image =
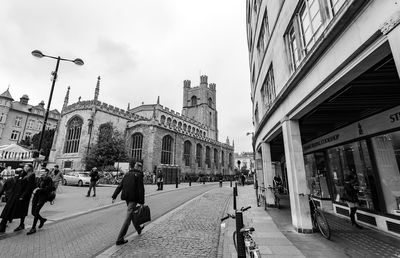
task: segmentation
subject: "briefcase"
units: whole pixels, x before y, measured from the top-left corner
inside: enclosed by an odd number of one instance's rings
[[[138,210],[137,214],[135,214],[135,221],[137,225],[140,225],[145,223],[151,221],[151,215],[149,206],[145,205],[141,205],[139,209]]]

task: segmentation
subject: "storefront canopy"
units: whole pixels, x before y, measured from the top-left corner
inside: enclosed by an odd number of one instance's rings
[[[8,145],[4,145],[0,146],[0,161],[14,161],[29,162],[33,162],[34,160],[33,155],[33,151],[25,148],[16,144],[12,144]],[[41,154],[39,159],[44,159],[44,158],[43,154],[42,156]]]

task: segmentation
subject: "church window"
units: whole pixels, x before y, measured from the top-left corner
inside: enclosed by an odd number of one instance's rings
[[[195,132],[195,128],[193,126],[192,131],[193,135]]]
[[[66,169],[74,167],[73,166],[73,161],[64,161],[64,168]]]
[[[232,153],[229,153],[228,167],[231,168],[232,168]]]
[[[187,125],[185,124],[183,124],[183,130],[186,131],[187,129]]]
[[[212,106],[212,98],[209,98],[208,100],[208,104],[211,108]]]
[[[196,106],[197,104],[197,97],[196,96],[192,96],[191,100],[191,104],[192,106]]]
[[[198,167],[202,167],[202,146],[201,144],[197,144],[196,149],[196,160]]]
[[[182,122],[178,122],[178,128],[181,129],[182,129]]]
[[[177,126],[177,121],[175,120],[172,121],[172,126],[175,127]]]
[[[189,134],[191,131],[191,126],[189,124],[188,129]]]
[[[184,158],[185,166],[189,166],[190,168],[191,164],[190,165],[191,158],[191,147],[192,145],[190,141],[188,140],[184,142]]]
[[[225,162],[224,151],[221,151],[221,166],[224,167],[225,166]]]
[[[141,160],[142,158],[142,151],[143,139],[143,135],[140,133],[136,133],[131,136],[131,156],[133,160]]]
[[[218,168],[218,150],[216,149],[214,149],[214,164],[215,168]]]
[[[208,146],[206,146],[206,158],[205,162],[208,168],[211,168],[211,161],[210,154],[211,156],[210,151],[210,147]]]
[[[167,125],[171,125],[171,122],[172,120],[169,116],[167,119]]]
[[[163,137],[162,141],[161,160],[161,164],[172,164],[172,144],[173,140],[171,136],[167,135]]]
[[[206,132],[203,132],[203,136],[206,137]]]
[[[212,124],[212,114],[210,111],[209,116],[209,126],[213,125]]]
[[[67,127],[66,140],[65,144],[64,153],[77,153],[79,149],[79,145],[82,127],[83,121],[80,117],[75,117],[69,121]]]
[[[198,136],[199,132],[199,129],[196,129],[196,133]]]
[[[160,121],[161,119],[161,123],[164,124],[165,122],[166,117],[163,115],[162,114]]]

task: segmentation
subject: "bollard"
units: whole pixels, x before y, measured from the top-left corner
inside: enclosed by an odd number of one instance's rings
[[[238,195],[237,186],[237,182],[235,182],[236,194],[237,197]]]
[[[203,184],[205,184],[205,180],[203,180]]]
[[[232,179],[230,177],[230,187],[232,187]]]
[[[236,192],[234,191],[236,191],[234,187],[233,190],[233,208],[236,212],[237,207],[236,200]]]
[[[219,180],[219,186],[222,187],[222,180]]]
[[[176,178],[176,188],[178,188],[178,178]]]
[[[189,186],[191,186],[191,179],[189,179]]]
[[[243,234],[240,233],[240,231],[243,227],[243,212],[241,211],[237,211],[235,212],[236,224],[236,229],[237,235],[236,233],[237,249],[237,253],[239,258],[245,258],[246,256],[246,249]]]

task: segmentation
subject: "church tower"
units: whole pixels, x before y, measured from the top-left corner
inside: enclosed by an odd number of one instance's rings
[[[208,126],[208,137],[214,140],[218,140],[217,112],[216,107],[216,84],[212,83],[208,84],[208,78],[205,74],[200,77],[200,85],[195,87],[191,87],[191,80],[184,80],[183,91],[183,105],[182,114],[199,122],[207,126]]]

